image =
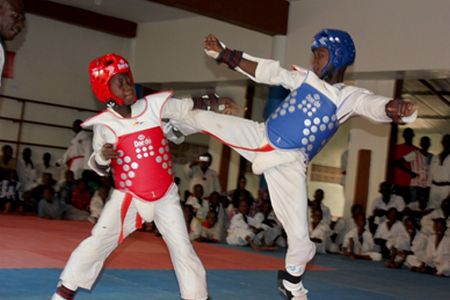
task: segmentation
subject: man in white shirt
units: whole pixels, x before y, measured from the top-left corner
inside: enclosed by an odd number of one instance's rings
[[[209,168],[212,162],[212,157],[210,153],[205,153],[196,158],[196,160],[185,165],[184,170],[185,175],[190,181],[190,186],[189,190],[192,194],[194,191],[193,189],[196,184],[201,184],[203,187],[205,197],[209,197],[211,193],[215,191],[220,193],[221,189],[219,180],[217,172]]]

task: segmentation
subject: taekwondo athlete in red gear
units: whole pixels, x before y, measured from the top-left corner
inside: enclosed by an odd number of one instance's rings
[[[406,100],[375,95],[366,89],[344,85],[343,80],[346,67],[354,63],[355,47],[349,34],[345,31],[324,29],[313,38],[312,49],[314,56],[314,70],[310,71],[297,67],[292,71],[281,68],[279,62],[266,59],[256,58],[242,52],[229,49],[214,36],[210,35],[204,39],[204,47],[207,54],[219,62],[223,62],[231,68],[244,74],[259,83],[282,86],[291,92],[264,124],[235,117],[218,115],[210,112],[192,111],[182,120],[170,122],[184,134],[189,134],[201,131],[217,138],[230,146],[252,163],[252,169],[255,174],[264,174],[275,213],[286,231],[289,243],[284,270],[278,273],[278,286],[286,299],[306,300],[308,291],[303,287],[302,278],[306,265],[313,257],[315,253],[314,243],[310,241],[308,230],[306,172],[307,164],[325,145],[336,131],[338,126],[352,116],[362,115],[379,122],[412,122],[417,116],[416,105]]]
[[[89,67],[90,79],[95,95],[103,102],[107,103],[107,109],[84,122],[83,127],[93,126],[93,147],[94,151],[89,160],[89,166],[99,174],[106,176],[110,170],[114,177],[116,188],[92,231],[91,236],[82,242],[73,252],[60,277],[61,281],[52,300],[73,299],[77,288],[91,289],[97,278],[107,257],[126,237],[142,225],[143,219],[147,222],[155,221],[169,249],[180,290],[182,299],[202,300],[207,299],[206,273],[190,242],[179,200],[177,185],[173,181],[173,167],[167,138],[164,129],[170,130],[170,126],[163,126],[162,118],[173,118],[182,119],[194,106],[192,99],[173,99],[171,90],[149,95],[137,101],[133,78],[127,61],[119,55],[107,54],[93,61]],[[221,102],[229,103],[227,98],[203,100],[200,98],[195,100],[199,107],[205,108],[212,105],[213,111]],[[172,132],[167,132],[176,139]]]

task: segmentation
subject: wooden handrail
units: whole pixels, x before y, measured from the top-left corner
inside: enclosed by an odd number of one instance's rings
[[[0,95],[0,98],[5,98],[19,101],[24,102],[34,103],[44,105],[59,107],[63,108],[72,109],[80,111],[94,112],[97,113],[100,112],[97,110],[82,108],[71,106],[58,104],[46,102],[35,100],[27,99],[16,97],[4,95]]]
[[[27,103],[30,103],[55,107],[67,109],[74,110],[82,112],[87,112],[98,113],[98,110],[83,108],[72,106],[52,103],[35,100],[16,97],[4,95],[0,95],[0,98],[8,99],[17,101],[22,102],[22,106],[20,114],[20,118],[15,118],[4,116],[0,116],[0,120],[5,120],[13,122],[19,123],[18,135],[16,140],[12,140],[0,139],[0,142],[11,144],[15,144],[16,146],[15,152],[17,153],[21,145],[34,146],[57,149],[65,149],[68,147],[56,146],[58,145],[45,144],[22,141],[22,124],[32,124],[44,126],[60,128],[67,129],[72,129],[72,126],[67,126],[51,123],[41,122],[29,120],[24,119],[25,111],[25,107]]]

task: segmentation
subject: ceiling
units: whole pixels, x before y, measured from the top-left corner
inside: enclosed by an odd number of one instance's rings
[[[136,23],[145,23],[163,21],[168,21],[178,19],[189,18],[198,16],[198,14],[184,10],[145,0],[51,0],[49,1],[80,8],[98,13],[104,15],[111,16],[117,18],[122,19]]]
[[[209,2],[198,0],[66,0],[24,0],[26,7],[34,6],[38,3],[44,5],[41,9],[33,8],[35,13],[64,21],[64,17],[70,19],[70,23],[76,23],[81,26],[96,26],[95,23],[86,22],[83,12],[94,13],[95,20],[104,16],[116,18],[111,23],[107,23],[109,27],[120,26],[122,21],[134,25],[134,33],[138,24],[143,23],[165,21],[194,17],[204,15],[272,35],[277,34],[286,34],[286,28],[265,27],[267,24],[256,24],[246,16],[240,18],[236,12],[229,14],[231,10],[223,8],[231,7],[235,4],[243,5],[247,3],[251,5],[259,0],[216,0]],[[439,74],[435,76],[431,74],[402,74],[397,74],[399,79],[404,78],[401,91],[403,97],[411,99],[419,105],[419,119],[408,126],[418,131],[426,133],[438,133],[445,134],[450,133],[450,74]],[[255,15],[260,15],[266,13],[272,14],[276,11],[284,11],[285,25],[287,26],[288,1],[280,0],[266,0],[262,11]],[[363,77],[386,76],[382,74],[359,74]],[[61,13],[61,6],[69,8],[69,13]],[[125,35],[133,36],[133,25]],[[56,14],[48,13],[52,8]],[[80,9],[76,13],[72,7]],[[118,35],[124,35],[124,32],[117,32]],[[110,22],[108,18],[101,22]],[[105,31],[104,27],[97,29]],[[413,78],[427,78],[419,80]],[[392,78],[392,73],[387,76]],[[89,18],[94,17],[88,14]]]
[[[423,133],[435,133],[446,134],[450,133],[450,78],[446,78],[442,79],[408,79],[403,81],[402,90],[402,97],[410,99],[419,105],[419,118],[407,126]]]

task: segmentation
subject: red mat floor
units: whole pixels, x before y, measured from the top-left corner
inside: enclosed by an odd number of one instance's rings
[[[27,268],[63,268],[73,249],[84,239],[89,236],[93,225],[87,222],[51,220],[41,219],[35,216],[7,215],[0,215],[0,269]],[[127,238],[111,255],[105,263],[105,268],[116,269],[152,269],[159,270],[172,268],[168,251],[163,239],[149,232],[137,231]],[[262,270],[277,270],[284,268],[284,259],[265,255],[257,252],[252,252],[215,245],[194,242],[194,247],[206,269]],[[308,265],[308,270],[331,270],[323,267]]]

